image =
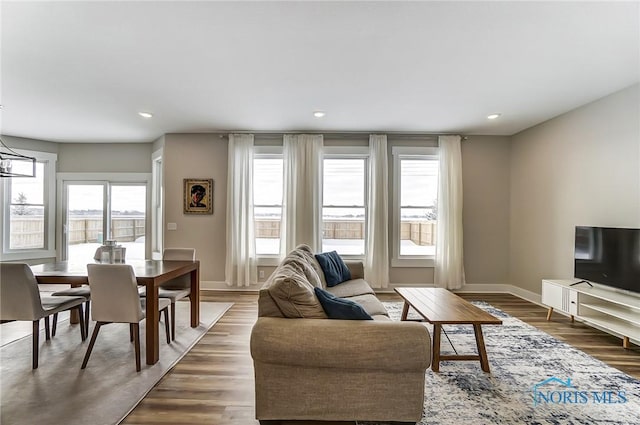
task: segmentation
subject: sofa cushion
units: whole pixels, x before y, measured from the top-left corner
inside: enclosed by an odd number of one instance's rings
[[[315,257],[319,263],[323,271],[327,286],[328,287],[332,287],[352,278],[349,269],[336,251],[332,251],[330,252],[316,254]]]
[[[349,300],[354,301],[363,307],[368,314],[372,316],[377,315],[388,315],[387,311],[383,304],[378,299],[374,294],[364,294],[360,295],[351,297],[347,297],[343,298]]]
[[[271,278],[267,290],[269,294],[277,305],[284,317],[291,318],[328,318],[322,306],[314,293],[314,287],[309,281],[302,270],[301,265],[294,262],[289,262],[278,267]]]
[[[374,290],[373,290],[365,280],[361,279],[353,279],[344,282],[338,285],[331,287],[326,287],[327,291],[338,297],[342,298],[366,294],[375,294]]]
[[[364,265],[362,261],[360,260],[344,260],[345,263],[349,269],[351,274],[351,278],[354,279],[364,279]]]
[[[325,312],[330,319],[355,320],[373,320],[371,316],[366,312],[364,308],[354,301],[343,298],[336,297],[322,288],[315,287],[314,290],[316,295],[325,311]]]
[[[305,244],[299,244],[294,250],[289,253],[285,259],[290,258],[297,258],[306,260],[311,267],[313,268],[320,280],[321,285],[316,285],[325,288],[327,287],[325,278],[324,273],[313,252],[309,246]]]
[[[281,264],[284,265],[289,265],[306,278],[313,287],[322,287],[322,283],[318,275],[315,270],[308,262],[308,260],[302,258],[298,258],[294,256],[290,256],[285,258]]]

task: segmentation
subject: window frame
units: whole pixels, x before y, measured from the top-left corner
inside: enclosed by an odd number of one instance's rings
[[[393,189],[392,204],[392,215],[393,219],[392,232],[392,250],[391,267],[435,267],[435,255],[400,255],[401,219],[400,191],[401,189],[401,169],[400,164],[403,159],[412,159],[439,160],[438,147],[422,147],[392,146],[393,173],[393,180],[392,185]]]
[[[368,199],[370,157],[369,146],[326,146],[323,148],[322,169],[322,179],[320,213],[320,228],[318,229],[320,246],[322,250],[323,238],[324,220],[322,219],[324,206],[324,159],[364,159],[364,204],[363,206],[365,214],[364,231],[364,252],[358,255],[348,254],[340,254],[341,257],[348,260],[362,260],[366,258],[367,252],[368,233],[367,232],[369,217],[369,205]],[[329,207],[337,207],[333,205],[326,205]]]
[[[283,163],[283,180],[284,178],[284,163],[283,146],[254,146],[253,160],[258,159],[282,159]],[[278,252],[274,254],[265,254],[255,253],[258,266],[277,266],[280,262],[280,253],[278,249]],[[269,205],[255,204],[252,198],[253,218],[255,227],[255,207],[273,207],[278,205]],[[280,245],[282,242],[282,219],[281,217],[280,228]],[[281,199],[280,206],[282,215],[285,211],[282,211],[284,199]],[[255,161],[252,165],[254,168],[253,174],[255,179]],[[254,235],[254,244],[257,237],[257,235]]]
[[[163,153],[164,149],[160,148],[152,153],[152,173],[151,196],[151,258],[155,260],[162,260],[164,241],[163,228],[164,230],[163,195],[164,186],[163,188],[164,170]]]
[[[43,189],[44,219],[44,247],[35,249],[10,249],[11,193],[10,183],[12,178],[5,178],[0,185],[0,197],[3,201],[3,206],[0,210],[0,219],[2,230],[0,261],[30,260],[37,259],[56,258],[55,241],[56,184],[56,174],[57,154],[53,153],[18,149],[13,149],[18,153],[36,158],[36,163],[44,163]]]

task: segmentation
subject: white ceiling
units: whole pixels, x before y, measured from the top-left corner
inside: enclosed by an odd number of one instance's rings
[[[339,131],[422,132],[509,135],[640,81],[639,2],[186,2],[1,2],[1,133],[7,135],[63,142],[149,142],[166,133],[222,131]],[[312,112],[319,109],[328,112],[324,119],[313,118]],[[504,114],[496,121],[487,121],[486,115],[496,112]],[[153,119],[139,118],[137,111],[153,112]]]

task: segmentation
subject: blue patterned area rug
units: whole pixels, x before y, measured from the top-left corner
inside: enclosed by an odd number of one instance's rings
[[[445,361],[440,363],[440,373],[434,373],[430,368],[426,373],[424,413],[420,425],[471,424],[537,424],[541,425],[640,424],[640,381],[529,325],[485,303],[473,303],[503,321],[503,325],[484,325],[483,331],[492,373],[483,372],[478,361]],[[459,354],[477,353],[472,325],[444,325],[444,329],[448,337],[442,335],[442,353],[453,353],[452,345]],[[400,320],[402,302],[384,302],[393,320]],[[420,317],[410,310],[409,318]]]

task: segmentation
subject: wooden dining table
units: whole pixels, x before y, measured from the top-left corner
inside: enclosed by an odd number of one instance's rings
[[[191,327],[195,329],[199,324],[199,261],[138,260],[129,260],[125,263],[133,267],[138,284],[146,287],[147,306],[155,306],[155,308],[147,308],[146,315],[146,363],[151,366],[159,361],[159,330],[158,289],[161,284],[180,276],[189,274],[191,283],[190,306],[190,314]],[[75,263],[64,261],[30,266],[39,284],[67,284],[73,287],[88,283],[87,263]]]

